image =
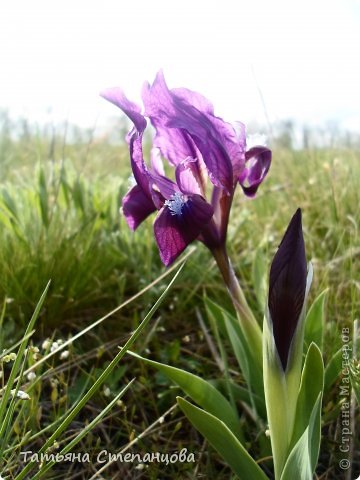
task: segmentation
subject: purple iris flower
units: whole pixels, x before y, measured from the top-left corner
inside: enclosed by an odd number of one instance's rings
[[[253,197],[269,169],[271,161],[271,151],[265,147],[257,146],[246,151],[245,125],[241,124],[238,133],[231,124],[215,116],[212,104],[200,94],[184,88],[169,89],[166,84],[162,72],[158,72],[153,85],[145,84],[142,93],[144,114],[139,106],[127,99],[120,88],[111,88],[100,93],[103,97],[117,106],[130,118],[134,126],[127,136],[133,173],[136,183],[125,196],[122,203],[123,212],[130,228],[135,230],[142,221],[154,211],[158,211],[154,224],[155,237],[159,248],[161,259],[165,265],[170,265],[193,240],[198,239],[202,241],[212,250],[224,245],[232,199],[236,186],[239,182],[245,194]],[[142,137],[147,125],[146,116],[156,131],[152,145],[150,166],[144,162],[142,147]],[[163,162],[163,158],[167,160],[174,169],[173,179],[166,177]],[[212,188],[211,200],[206,200]]]

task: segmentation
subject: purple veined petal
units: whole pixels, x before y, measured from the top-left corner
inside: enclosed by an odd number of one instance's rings
[[[239,121],[235,121],[232,126],[234,130],[235,134],[236,141],[238,146],[233,155],[232,160],[234,175],[234,177],[236,180],[243,170],[246,162],[246,132],[245,125]],[[235,140],[232,136],[232,142]]]
[[[171,93],[166,84],[164,77],[163,72],[159,70],[152,85],[147,82],[144,85],[142,91],[142,98],[145,109],[145,116],[149,117],[153,123],[154,119],[158,125],[165,126],[168,118],[177,114],[173,101]]]
[[[155,120],[151,120],[155,128],[156,132],[153,144],[156,147],[160,150],[162,156],[168,160],[172,165],[177,166],[184,158],[197,156],[197,149],[193,141],[186,131],[176,128],[171,128],[162,126],[159,121]]]
[[[231,161],[234,179],[236,179],[244,167],[245,163],[246,138],[245,131],[245,127],[241,122],[237,122],[237,131],[231,123],[226,122],[221,118],[214,115],[214,111],[212,103],[200,94],[184,88],[170,89],[170,91],[176,98],[186,104],[190,108],[195,108],[200,113],[202,118],[198,117],[199,121],[206,122],[208,130],[211,136],[223,146],[227,155]]]
[[[168,120],[177,114],[176,110],[173,105],[172,96],[166,85],[162,72],[160,71],[157,75],[152,86],[147,83],[143,86],[142,95],[143,101],[145,108],[145,113],[150,119],[156,131],[153,145],[160,150],[162,156],[168,160],[172,165],[176,166],[184,159],[190,156],[196,158],[197,152],[194,143],[186,131],[176,128],[170,128],[167,126]]]
[[[199,93],[186,88],[174,88],[169,91],[188,104],[191,105],[200,111],[207,114],[214,115],[214,108],[211,102],[205,97]]]
[[[124,197],[122,201],[122,210],[127,222],[128,226],[134,231],[150,214],[156,210],[155,205],[137,184],[129,190],[129,191]]]
[[[171,128],[188,134],[200,152],[205,163],[212,183],[227,190],[229,195],[233,188],[233,179],[232,164],[225,147],[219,140],[216,131],[208,117],[210,116],[206,112],[202,112],[186,102],[181,96],[178,96],[169,90],[165,82],[162,72],[158,72],[154,82],[151,86],[147,84],[143,90],[143,100],[145,107],[145,113],[150,119],[155,128],[159,129]],[[194,152],[187,152],[187,155],[180,159],[182,160],[188,156],[195,157]]]
[[[239,182],[245,194],[250,197],[254,197],[258,188],[266,176],[271,165],[272,153],[267,147],[260,146],[256,146],[246,152],[246,164],[244,169],[239,177]]]
[[[164,176],[156,174],[155,172],[150,172],[151,182],[151,187],[155,192],[159,192],[164,199],[165,200],[169,200],[172,196],[180,191],[178,186],[176,183]]]
[[[207,169],[210,180],[214,185],[225,189],[230,194],[233,188],[233,173],[232,162],[229,156],[224,139],[219,133],[219,124],[221,120],[201,112],[191,105],[185,104],[181,99],[174,96],[173,99],[179,113],[174,117],[169,119],[168,126],[187,131],[199,151]]]
[[[160,151],[157,147],[152,147],[151,150],[150,154],[151,158],[151,166],[153,171],[158,175],[165,176],[165,173],[163,161],[161,157]]]
[[[115,87],[103,90],[100,94],[104,98],[118,107],[129,117],[134,124],[138,132],[141,133],[145,130],[146,126],[146,121],[144,117],[141,113],[141,108],[136,104],[128,99],[120,88]]]
[[[245,126],[242,122],[238,121],[234,121],[236,122],[233,122],[233,128],[234,128],[237,139],[237,141],[243,145],[244,145],[244,150],[246,150],[246,130]]]
[[[150,172],[145,164],[143,156],[142,143],[142,134],[139,135],[137,131],[134,128],[131,137],[130,135],[129,146],[130,156],[132,169],[136,182],[143,191],[146,196],[153,202],[158,210],[162,205],[165,199],[170,198],[173,193],[178,190],[175,184],[165,177],[155,172]]]
[[[156,217],[154,224],[154,232],[161,259],[164,264],[168,266],[182,253],[189,244],[199,236],[203,227],[209,223],[213,214],[213,208],[201,196],[195,195],[186,198],[182,194],[178,193],[169,201],[167,201]]]
[[[307,278],[307,268],[304,241],[302,231],[301,211],[299,208],[292,218],[273,260],[270,271],[268,304],[272,325],[274,339],[281,363],[285,372],[288,362],[288,358],[292,340],[302,311],[305,297]]]
[[[176,168],[175,172],[176,178],[176,182],[180,189],[182,193],[187,194],[195,194],[204,195],[201,176],[200,168],[198,160],[194,158],[188,157],[179,164]]]
[[[236,130],[232,124],[225,122],[222,118],[213,116],[210,120],[216,133],[219,142],[223,145],[232,165],[233,176],[234,182],[243,170],[245,165],[246,138],[245,133],[245,126],[241,122],[237,122],[238,131]]]
[[[143,159],[142,142],[142,136],[147,124],[139,106],[128,99],[120,88],[110,88],[101,92],[101,96],[121,109],[134,123],[134,127],[127,136],[127,140],[129,147],[132,170],[137,183],[147,197],[151,201],[153,195],[150,189],[150,178],[148,170]]]
[[[208,172],[209,177],[211,181],[215,186],[223,188],[225,192],[229,195],[232,193],[234,185],[232,164],[224,145],[213,138],[209,137],[205,141],[198,139],[197,146],[201,153]]]

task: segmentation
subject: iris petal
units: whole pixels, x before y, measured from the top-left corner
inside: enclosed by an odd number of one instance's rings
[[[146,196],[141,188],[136,184],[125,196],[122,201],[122,205],[123,213],[126,219],[128,226],[134,231],[140,224],[145,219],[152,213],[156,210],[154,203]]]
[[[176,168],[176,182],[182,192],[188,194],[198,194],[200,195],[204,193],[202,187],[198,163],[197,159],[189,157],[180,163]]]
[[[266,176],[271,164],[272,153],[268,148],[261,146],[256,146],[246,152],[246,162],[245,167],[239,177],[239,182],[245,194],[250,197],[254,197],[258,188]]]
[[[141,108],[136,104],[128,99],[120,88],[115,87],[103,90],[100,94],[101,96],[118,107],[131,119],[135,126],[138,132],[143,132],[146,127],[146,121],[144,117],[141,113]]]
[[[155,237],[159,250],[162,262],[167,266],[171,264],[184,250],[190,243],[196,239],[205,225],[211,220],[213,213],[212,207],[199,195],[194,195],[185,200],[181,208],[177,205],[177,209],[172,209],[165,205],[159,212],[154,223],[154,231]]]
[[[217,186],[221,186],[229,192],[233,189],[233,179],[232,164],[225,147],[222,143],[216,130],[213,125],[211,120],[217,121],[215,116],[211,119],[207,109],[205,112],[198,109],[193,105],[187,102],[189,101],[182,88],[180,95],[176,95],[176,90],[169,90],[165,82],[162,72],[159,72],[152,86],[146,84],[143,90],[143,99],[145,107],[145,114],[149,117],[155,128],[161,129],[167,128],[170,132],[173,128],[178,132],[186,131],[200,152],[208,170],[211,181]],[[187,151],[187,155],[182,160],[188,156],[194,156],[194,151]],[[203,103],[203,100],[199,100],[194,104],[198,105]]]

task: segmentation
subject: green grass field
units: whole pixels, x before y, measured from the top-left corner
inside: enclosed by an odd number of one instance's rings
[[[79,402],[104,371],[168,285],[176,269],[168,271],[161,264],[153,237],[151,218],[133,234],[119,213],[122,197],[127,190],[130,171],[126,145],[90,134],[67,143],[63,137],[31,132],[14,139],[3,129],[0,140],[0,296],[2,304],[0,350],[18,351],[11,347],[22,338],[37,303],[49,280],[51,284],[38,317],[27,354],[21,368],[25,370],[44,359],[34,370],[36,377],[24,373],[19,387],[30,395],[30,400],[16,402],[1,453],[0,472],[4,478],[15,478],[25,465],[18,460],[22,451],[38,452],[66,417],[71,406]],[[274,147],[271,171],[254,200],[247,200],[238,190],[232,212],[228,236],[229,253],[250,304],[260,322],[263,315],[261,300],[255,294],[255,285],[259,286],[258,265],[266,272],[290,218],[299,205],[303,210],[304,234],[308,260],[312,261],[315,270],[310,301],[327,287],[324,359],[326,366],[342,344],[340,329],[351,326],[359,318],[360,226],[360,151],[324,148],[294,150]],[[72,448],[72,452],[89,452],[93,462],[58,463],[40,478],[93,478],[184,478],[231,479],[230,470],[192,427],[176,406],[175,396],[180,392],[166,377],[130,355],[125,356],[57,438],[52,451],[60,450],[75,438],[115,398],[113,408]],[[203,303],[204,295],[231,310],[231,304],[211,256],[202,244],[194,243],[181,273],[146,327],[130,349],[144,356],[188,370],[206,379],[220,378],[222,374],[212,347],[219,349],[216,338],[208,325]],[[339,414],[341,406],[338,381],[325,394],[323,405],[323,437],[317,475],[322,480],[342,478],[337,466],[339,453]],[[196,453],[197,463],[109,464],[100,477],[93,476],[105,465],[95,462],[99,451],[170,452],[183,449]],[[242,419],[248,448],[258,460],[258,432],[244,409]],[[242,382],[229,346],[225,343],[231,376],[236,381]],[[3,357],[0,370],[2,387],[6,384],[13,362]],[[45,359],[54,340],[59,345],[81,333],[66,348]],[[354,441],[353,474],[360,475],[359,440]],[[114,308],[114,313],[90,330],[84,330],[95,321],[110,313]],[[133,382],[120,401],[115,397],[134,377]],[[141,295],[116,309],[143,289]],[[266,470],[268,458],[262,462]]]

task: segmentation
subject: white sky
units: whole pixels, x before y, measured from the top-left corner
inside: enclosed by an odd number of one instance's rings
[[[246,0],[136,0],[103,0],[99,1],[67,0],[2,0],[0,10],[0,107],[7,107],[15,114],[25,115],[35,120],[41,120],[49,106],[53,110],[49,118],[66,119],[88,126],[117,114],[116,109],[97,96],[104,87],[121,86],[131,99],[138,99],[143,80],[152,81],[157,70],[163,68],[169,86],[184,86],[201,92],[213,101],[217,113],[229,120],[256,121],[265,123],[264,111],[257,88],[255,78],[260,86],[271,121],[292,117],[299,122],[318,125],[330,120],[338,122],[342,128],[360,128],[360,0]]]

